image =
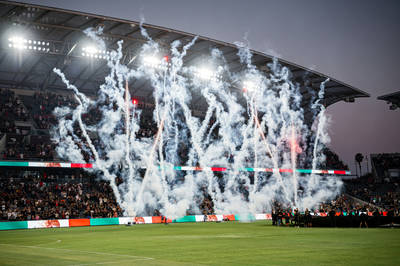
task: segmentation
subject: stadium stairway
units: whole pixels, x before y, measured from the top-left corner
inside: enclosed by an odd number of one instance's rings
[[[373,204],[365,201],[363,200],[346,193],[344,195],[349,198],[353,200],[355,202],[361,205],[368,205],[374,208],[379,210],[380,211],[384,211],[384,209],[383,208]]]
[[[6,147],[6,134],[0,134],[0,154],[1,154],[5,151]]]

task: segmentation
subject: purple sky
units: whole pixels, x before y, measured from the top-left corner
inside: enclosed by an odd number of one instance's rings
[[[24,2],[74,10],[138,21],[143,15],[146,23],[172,28],[232,43],[242,40],[245,35],[250,42],[251,48],[321,72],[369,93],[371,98],[356,99],[355,103],[338,103],[328,108],[332,122],[330,128],[332,141],[330,147],[354,170],[354,154],[360,152],[369,157],[369,153],[400,152],[400,110],[391,111],[385,102],[376,100],[377,96],[399,91],[400,35],[400,0],[370,1],[365,0],[351,1],[346,0],[326,1],[317,0],[303,1],[232,0],[226,1],[207,0],[195,1],[161,0],[157,1],[149,0],[136,1],[130,0],[64,1],[42,0],[25,0]]]

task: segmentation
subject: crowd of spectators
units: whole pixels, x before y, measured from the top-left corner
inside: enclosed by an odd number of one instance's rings
[[[12,221],[25,220],[54,219],[83,218],[114,217],[122,216],[123,212],[116,202],[114,194],[108,182],[96,180],[96,177],[83,171],[65,174],[54,170],[50,173],[35,171],[28,172],[16,171],[0,173],[0,219]],[[273,205],[272,215],[275,215],[275,220],[279,225],[290,224],[299,225],[299,221],[306,226],[311,226],[310,216],[360,216],[366,213],[380,213],[384,210],[391,212],[393,216],[400,216],[399,194],[391,194],[391,199],[381,198],[382,202],[390,199],[390,205],[386,205],[384,209],[377,208],[376,203],[361,202],[346,194],[342,194],[332,201],[322,203],[314,209],[308,209],[300,211],[284,205],[277,201]],[[204,214],[214,214],[214,205],[212,199],[205,191],[198,201],[200,212]]]
[[[100,218],[118,217],[123,215],[123,211],[117,203],[113,192],[108,182],[104,181],[100,181],[94,176],[82,171],[73,174],[47,173],[38,171],[24,172],[14,171],[0,174],[0,220],[7,221],[38,220],[54,219],[85,218]],[[199,208],[202,214],[213,214],[214,212],[212,199],[205,191],[199,201]]]
[[[147,117],[143,116],[143,120],[142,118],[140,122],[140,127],[137,133],[136,134],[137,138],[148,138],[154,136],[157,132],[158,129],[157,126],[153,120],[149,117]]]
[[[55,146],[50,139],[49,132],[45,132],[40,135],[33,134],[32,127],[40,129],[49,129],[56,122],[52,113],[55,107],[60,106],[70,106],[74,104],[70,97],[63,95],[56,94],[48,92],[44,93],[40,92],[36,92],[32,96],[22,95],[16,95],[12,90],[6,89],[0,89],[0,140],[6,133],[6,145],[1,153],[0,158],[7,160],[54,160]],[[24,123],[15,124],[19,121],[23,121]]]
[[[381,154],[371,155],[371,162],[373,166],[375,169],[376,176],[379,178],[386,179],[385,182],[390,182],[391,177],[389,171],[390,170],[398,170],[400,173],[400,153],[394,153],[386,154],[385,153]],[[397,178],[400,178],[400,176],[397,176]]]
[[[61,183],[59,177],[30,175],[23,178],[2,176],[0,186],[2,219],[13,220],[91,217],[108,217],[123,214],[115,201],[112,191],[106,182],[94,182],[89,178],[79,181],[71,179]],[[53,111],[56,106],[73,106],[77,104],[68,96],[46,92],[37,92],[30,96],[16,96],[13,91],[6,89],[0,89],[0,138],[6,133],[6,148],[1,155],[2,159],[11,160],[34,160],[51,161],[55,159],[55,145],[51,142],[49,134],[41,136],[31,134],[29,126],[21,126],[17,121],[27,121],[32,118],[40,129],[48,129],[56,123]],[[345,189],[346,193],[362,200],[365,204],[353,201],[344,194],[331,202],[324,203],[314,210],[306,210],[312,213],[324,212],[347,213],[358,213],[365,209],[372,209],[379,207],[386,209],[393,209],[397,214],[400,206],[400,189],[397,179],[387,175],[387,169],[400,169],[400,154],[380,154],[371,158],[378,174],[385,175],[381,180],[369,175],[345,182]],[[157,132],[157,126],[150,115],[143,115],[140,122],[140,127],[136,135],[138,139],[153,137]],[[332,150],[325,148],[326,163],[323,167],[327,169],[335,169],[348,170],[348,168]],[[213,214],[214,208],[211,197],[205,193],[199,203],[200,211],[204,214]],[[92,124],[101,119],[101,113],[98,108],[82,115],[85,123]],[[187,144],[182,143],[179,147],[179,152],[183,165],[188,160]],[[294,213],[283,206],[276,205],[274,210],[278,213]],[[91,161],[93,156],[82,148],[85,161]],[[234,163],[234,156],[230,154],[225,154],[230,163]],[[93,142],[96,147],[102,147],[100,141],[94,137]],[[243,187],[243,195],[246,200],[247,189]],[[209,128],[213,128],[215,120],[211,120]],[[76,144],[85,147],[85,141]],[[78,127],[75,135],[81,135]],[[218,126],[213,130],[218,133]]]
[[[400,206],[400,187],[398,181],[394,179],[392,180],[388,180],[375,178],[370,174],[366,175],[356,179],[346,180],[345,183],[346,193],[347,193],[368,203],[383,208],[387,209],[392,207],[399,208]]]
[[[28,121],[29,115],[26,111],[24,107],[20,98],[15,95],[13,91],[6,89],[0,89],[0,114],[4,121],[0,124],[0,128],[4,129],[5,122],[20,121]],[[6,131],[3,132],[9,132],[9,130],[6,126]]]
[[[23,177],[6,175],[1,175],[0,190],[0,197],[1,211],[0,219],[12,221],[25,220],[54,219],[83,218],[112,217],[117,217],[122,215],[122,211],[116,202],[112,189],[106,181],[94,181],[94,177],[82,173],[80,177],[72,175],[67,178],[63,175],[48,175],[42,173],[40,174],[30,174]]]
[[[399,169],[400,167],[400,153],[393,153],[389,154],[379,154],[375,156],[373,156],[373,159],[375,166],[379,166],[384,168],[385,169]]]
[[[56,107],[63,106],[68,106],[72,107],[77,104],[70,96],[46,92],[36,92],[31,96],[24,95],[17,97],[12,90],[2,89],[0,92],[1,96],[0,101],[1,110],[0,131],[11,134],[12,133],[18,134],[22,131],[14,125],[17,117],[25,120],[29,119],[29,115],[35,122],[36,126],[40,129],[50,129],[56,122],[53,112]],[[2,155],[2,159],[18,159],[49,160],[54,159],[54,145],[50,140],[40,143],[40,145],[32,144],[29,138],[21,139],[12,136],[7,143],[7,148]],[[140,128],[136,134],[137,138],[146,138],[153,137],[157,132],[157,126],[150,115],[142,115],[140,123]],[[328,149],[325,149],[326,161],[326,168],[333,169],[340,169],[344,170],[349,169],[338,157],[335,153]],[[90,125],[102,118],[101,113],[99,109],[94,109],[89,112],[82,114],[83,121]],[[180,145],[179,153],[182,159],[182,163],[187,162],[187,150],[185,145]],[[93,155],[83,151],[82,154],[86,161],[90,161]],[[213,128],[215,121],[213,117],[209,124],[209,128]],[[233,156],[228,154],[231,164],[234,160]],[[77,126],[76,136],[81,135]],[[85,140],[80,143],[76,144],[85,146]],[[216,127],[213,132],[218,132],[218,127]],[[23,102],[28,111],[27,113],[22,103]],[[93,139],[93,142],[99,142]],[[98,143],[100,147],[102,143]]]
[[[50,140],[49,136],[41,136],[33,135],[28,138],[22,135],[8,134],[6,141],[6,148],[2,155],[2,159],[7,160],[31,160],[50,161],[54,160],[55,156],[55,145]]]
[[[214,214],[214,206],[213,201],[211,197],[207,192],[206,187],[202,188],[202,195],[199,200],[199,206],[200,212],[204,215],[209,215]]]
[[[29,116],[26,111],[19,98],[15,96],[14,92],[10,90],[6,89],[0,89],[0,139],[5,135],[3,134],[21,135],[27,132],[16,126],[15,121],[24,121],[28,120]]]
[[[48,129],[57,122],[53,114],[54,109],[57,107],[68,106],[72,106],[74,103],[70,96],[63,95],[47,92],[35,92],[33,96],[24,97],[25,101],[25,105],[27,106],[28,110],[32,115],[35,122],[40,129]]]

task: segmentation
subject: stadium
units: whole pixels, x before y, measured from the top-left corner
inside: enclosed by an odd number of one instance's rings
[[[399,232],[399,199],[400,153],[370,154],[371,171],[361,177],[362,154],[356,156],[361,176],[351,175],[349,168],[327,144],[326,108],[338,102],[355,104],[356,98],[369,97],[368,93],[316,71],[249,49],[245,43],[232,44],[159,26],[63,9],[4,1],[0,1],[2,48],[0,52],[0,201],[2,206],[0,221],[0,265],[83,265],[107,264],[137,265],[213,265],[242,264],[255,265],[297,263],[302,264],[398,264]],[[397,93],[377,98],[391,103],[390,110],[394,110],[399,106]]]

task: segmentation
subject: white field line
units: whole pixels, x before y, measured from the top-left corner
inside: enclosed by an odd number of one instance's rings
[[[128,261],[128,260],[111,261],[103,262],[94,263],[80,264],[72,264],[67,266],[78,266],[95,265],[112,264],[119,264],[123,262],[129,262],[141,260],[148,260],[146,259],[142,259],[138,258],[140,259],[132,259]]]
[[[105,255],[109,256],[113,256],[131,258],[137,260],[152,260],[155,258],[139,256],[120,254],[108,253],[80,250],[63,249],[59,248],[53,248],[37,246],[29,246],[10,244],[4,244],[0,243],[0,245],[12,246],[16,247],[29,248],[33,248],[51,250],[57,250],[71,252],[77,252],[89,254]],[[82,265],[87,265],[85,264],[79,264]]]

